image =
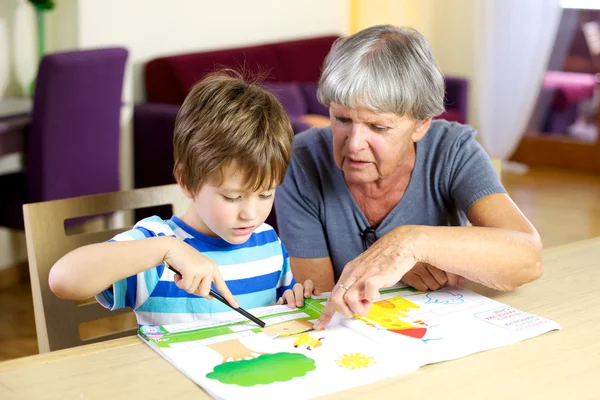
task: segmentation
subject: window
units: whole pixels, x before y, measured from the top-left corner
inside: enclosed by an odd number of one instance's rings
[[[562,8],[581,9],[593,9],[600,10],[600,0],[560,0],[560,4]]]

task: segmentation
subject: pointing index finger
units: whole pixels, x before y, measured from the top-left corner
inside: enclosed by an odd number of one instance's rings
[[[314,325],[314,329],[324,329],[331,321],[334,315],[336,310],[335,305],[330,298],[327,302],[324,310],[318,320]]]

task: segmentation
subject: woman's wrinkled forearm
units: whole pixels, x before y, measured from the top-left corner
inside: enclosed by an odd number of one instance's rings
[[[500,228],[473,227],[401,226],[387,234],[397,237],[395,241],[402,247],[408,246],[417,261],[427,263],[445,271],[459,275],[476,282],[497,290],[508,291],[539,278],[542,274],[543,268],[541,256],[542,244],[538,235]]]

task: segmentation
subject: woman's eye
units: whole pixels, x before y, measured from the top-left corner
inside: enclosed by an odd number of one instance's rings
[[[372,125],[371,128],[372,131],[377,132],[383,132],[387,130],[387,127],[383,126],[376,125]]]
[[[338,122],[343,123],[347,123],[351,122],[351,119],[343,117],[335,117]]]
[[[271,199],[273,196],[272,192],[271,194],[262,194],[258,196],[262,199]]]
[[[221,196],[225,199],[223,200],[225,200],[229,202],[235,202],[241,199],[241,196],[235,197],[236,198],[230,197],[228,197],[224,195]]]

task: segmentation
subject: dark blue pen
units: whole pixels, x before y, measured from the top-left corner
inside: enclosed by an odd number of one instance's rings
[[[231,305],[224,297],[217,292],[211,288],[210,291],[211,296],[239,313],[252,321],[258,325],[262,328],[264,328],[266,324],[263,321],[249,313],[241,307],[236,308]],[[176,269],[171,266],[166,262],[164,263],[167,267],[178,275],[183,276]]]

